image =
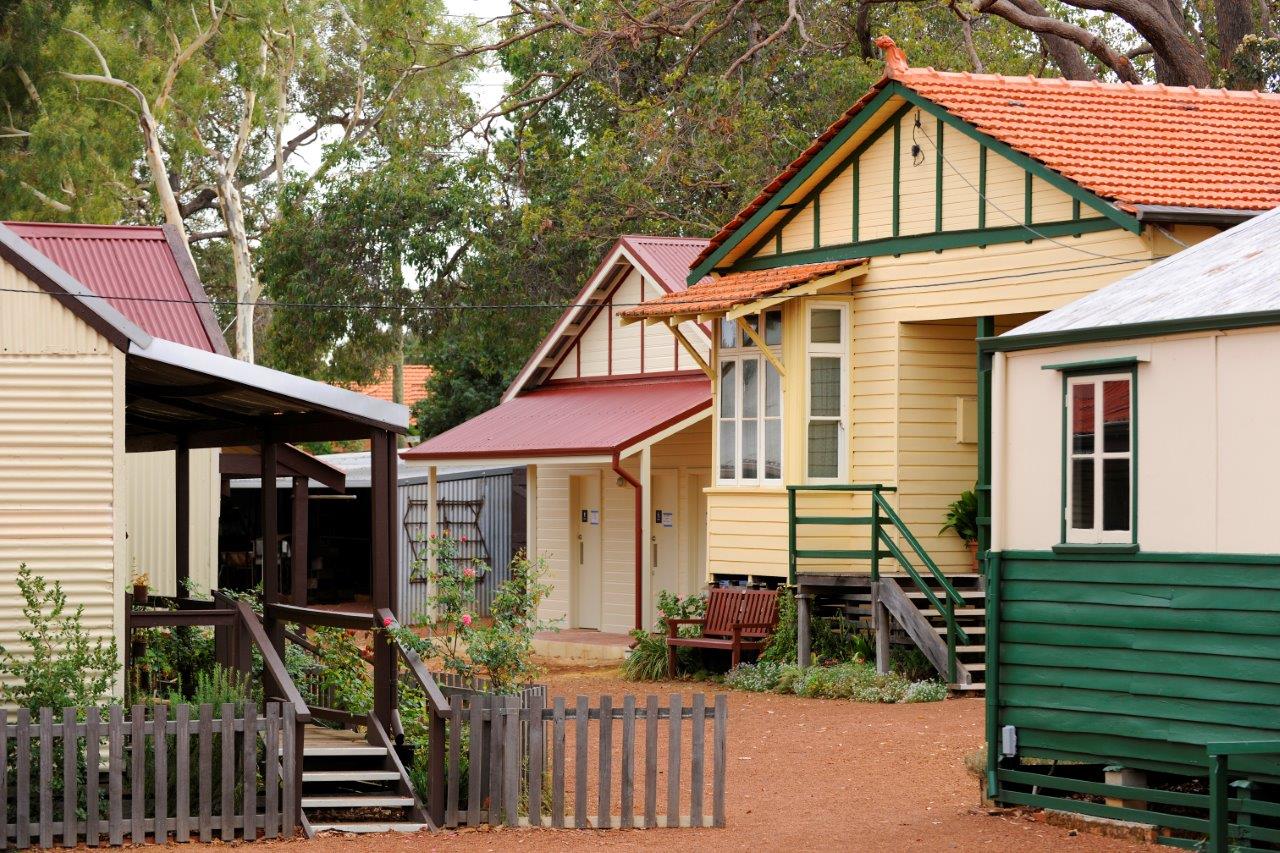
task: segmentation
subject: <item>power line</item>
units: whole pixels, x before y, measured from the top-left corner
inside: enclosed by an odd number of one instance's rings
[[[263,301],[255,302],[210,299],[198,300],[176,298],[133,296],[106,296],[94,293],[64,294],[17,288],[0,288],[0,292],[41,295],[61,299],[98,299],[133,303],[198,305],[293,309],[303,310],[380,311],[409,313],[454,311],[511,310],[563,310],[603,307],[604,302],[549,302],[401,305],[382,303],[361,303],[355,304],[282,301]],[[850,296],[872,293],[878,294],[910,291],[925,288],[989,283],[1015,280],[1037,276],[1088,271],[1132,264],[1149,264],[1169,256],[1154,256],[1147,258],[1111,258],[1105,263],[1043,268],[963,279],[936,280],[828,293],[823,295],[836,296]],[[783,301],[806,297],[805,293],[767,297]],[[643,302],[614,302],[613,307],[629,308],[647,304]]]

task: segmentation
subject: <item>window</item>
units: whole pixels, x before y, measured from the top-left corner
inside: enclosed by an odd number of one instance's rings
[[[847,439],[846,409],[847,401],[847,347],[845,306],[832,303],[816,303],[808,308],[806,462],[807,477],[810,481],[843,479],[846,475]]]
[[[775,368],[736,321],[720,320],[719,325],[719,344],[718,451],[718,482],[747,484],[782,481],[782,420],[781,379]],[[782,318],[779,309],[743,318],[776,357],[781,358]]]
[[[1070,543],[1093,544],[1133,543],[1133,535],[1133,380],[1133,374],[1067,376],[1066,383],[1067,432],[1065,444],[1066,504],[1064,508],[1065,542]]]

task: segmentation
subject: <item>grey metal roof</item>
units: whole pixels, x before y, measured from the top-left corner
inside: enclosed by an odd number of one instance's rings
[[[1027,336],[1189,320],[1280,311],[1280,208],[1276,208],[1156,263],[1000,336],[1000,342]]]
[[[317,460],[346,473],[346,489],[368,488],[371,483],[371,470],[370,453],[366,451],[315,455]],[[509,472],[512,468],[495,468],[490,465],[436,465],[438,482]],[[412,465],[400,459],[398,469],[398,485],[403,486],[427,483],[429,479],[428,467],[420,464]],[[230,481],[232,488],[259,488],[260,478],[237,478]],[[278,487],[286,490],[291,487],[290,478],[277,478]],[[311,488],[320,489],[326,487],[311,479]]]

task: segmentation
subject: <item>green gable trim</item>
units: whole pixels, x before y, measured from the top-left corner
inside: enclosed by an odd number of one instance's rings
[[[1108,372],[1114,370],[1131,369],[1143,360],[1135,356],[1131,356],[1066,363],[1042,365],[1041,369],[1075,374],[1088,373]]]
[[[940,119],[936,119],[935,143],[935,232],[943,232],[943,208],[944,188],[943,184],[944,172],[944,132],[945,126]]]
[[[999,336],[980,339],[977,344],[982,352],[1012,352],[1074,344],[1106,342],[1193,332],[1280,326],[1280,311],[1265,311],[1116,325],[1012,336]]]
[[[1136,233],[1141,233],[1141,226],[1135,217],[1125,213],[1036,160],[981,132],[966,122],[896,81],[889,81],[827,145],[817,156],[803,167],[768,201],[688,275],[687,282],[693,284],[715,269],[728,253],[738,246],[744,238],[780,209],[786,208],[786,200],[824,166],[847,141],[870,121],[877,111],[893,98],[900,98],[926,111],[979,142],[981,146],[980,192],[985,196],[986,173],[985,162],[988,147],[1113,221],[1118,226]],[[979,209],[979,227],[985,224],[985,203]],[[896,115],[885,124],[896,123]]]
[[[970,229],[885,238],[745,259],[734,265],[733,271],[766,269],[818,262],[946,250],[956,248],[1035,240],[1040,237],[1062,237],[1117,229],[1116,225],[1106,217],[1035,225],[1033,231],[1022,224],[1000,228]]]
[[[892,235],[897,238],[900,233],[900,212],[901,202],[900,183],[901,167],[900,163],[901,147],[901,121],[895,121],[893,125],[893,137],[894,149],[893,153],[892,192]]]
[[[853,232],[855,242],[858,226],[857,216],[858,202],[858,167],[862,154],[891,130],[895,129],[903,117],[915,107],[905,104],[865,139],[800,200],[794,203],[779,205],[778,210],[786,211],[785,215],[764,234],[759,241],[748,248],[745,256],[754,256],[773,239],[776,245],[775,255],[782,252],[782,233],[795,217],[811,202],[815,205],[815,227],[812,246],[816,249],[820,244],[820,233],[816,226],[818,217],[817,208],[821,194],[847,168],[852,170],[855,183]]]
[[[978,229],[986,229],[987,189],[987,166],[988,150],[985,145],[979,145],[979,191],[978,210]]]
[[[824,150],[802,168],[768,201],[697,267],[692,270],[687,278],[688,284],[694,284],[711,272],[727,253],[737,246],[742,237],[750,233],[781,207],[785,200],[810,178],[856,133],[869,122],[878,110],[895,97],[901,97],[901,87],[889,84],[867,103],[864,107],[828,144]]]

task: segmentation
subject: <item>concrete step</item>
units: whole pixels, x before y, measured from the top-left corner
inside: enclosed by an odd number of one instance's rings
[[[427,828],[428,824],[412,822],[357,822],[355,823],[329,823],[313,824],[312,828],[316,833],[326,831],[361,834],[397,832],[402,833],[415,833]]]
[[[316,782],[357,782],[394,781],[399,779],[399,773],[393,770],[378,770],[359,769],[355,770],[342,770],[304,771],[302,779],[303,783]]]
[[[376,794],[326,795],[303,796],[300,803],[304,809],[364,808],[391,808],[408,807],[413,805],[413,797],[380,793]]]
[[[957,693],[976,693],[985,691],[985,684],[981,683],[972,683],[970,684],[952,684],[948,686],[950,690]]]

